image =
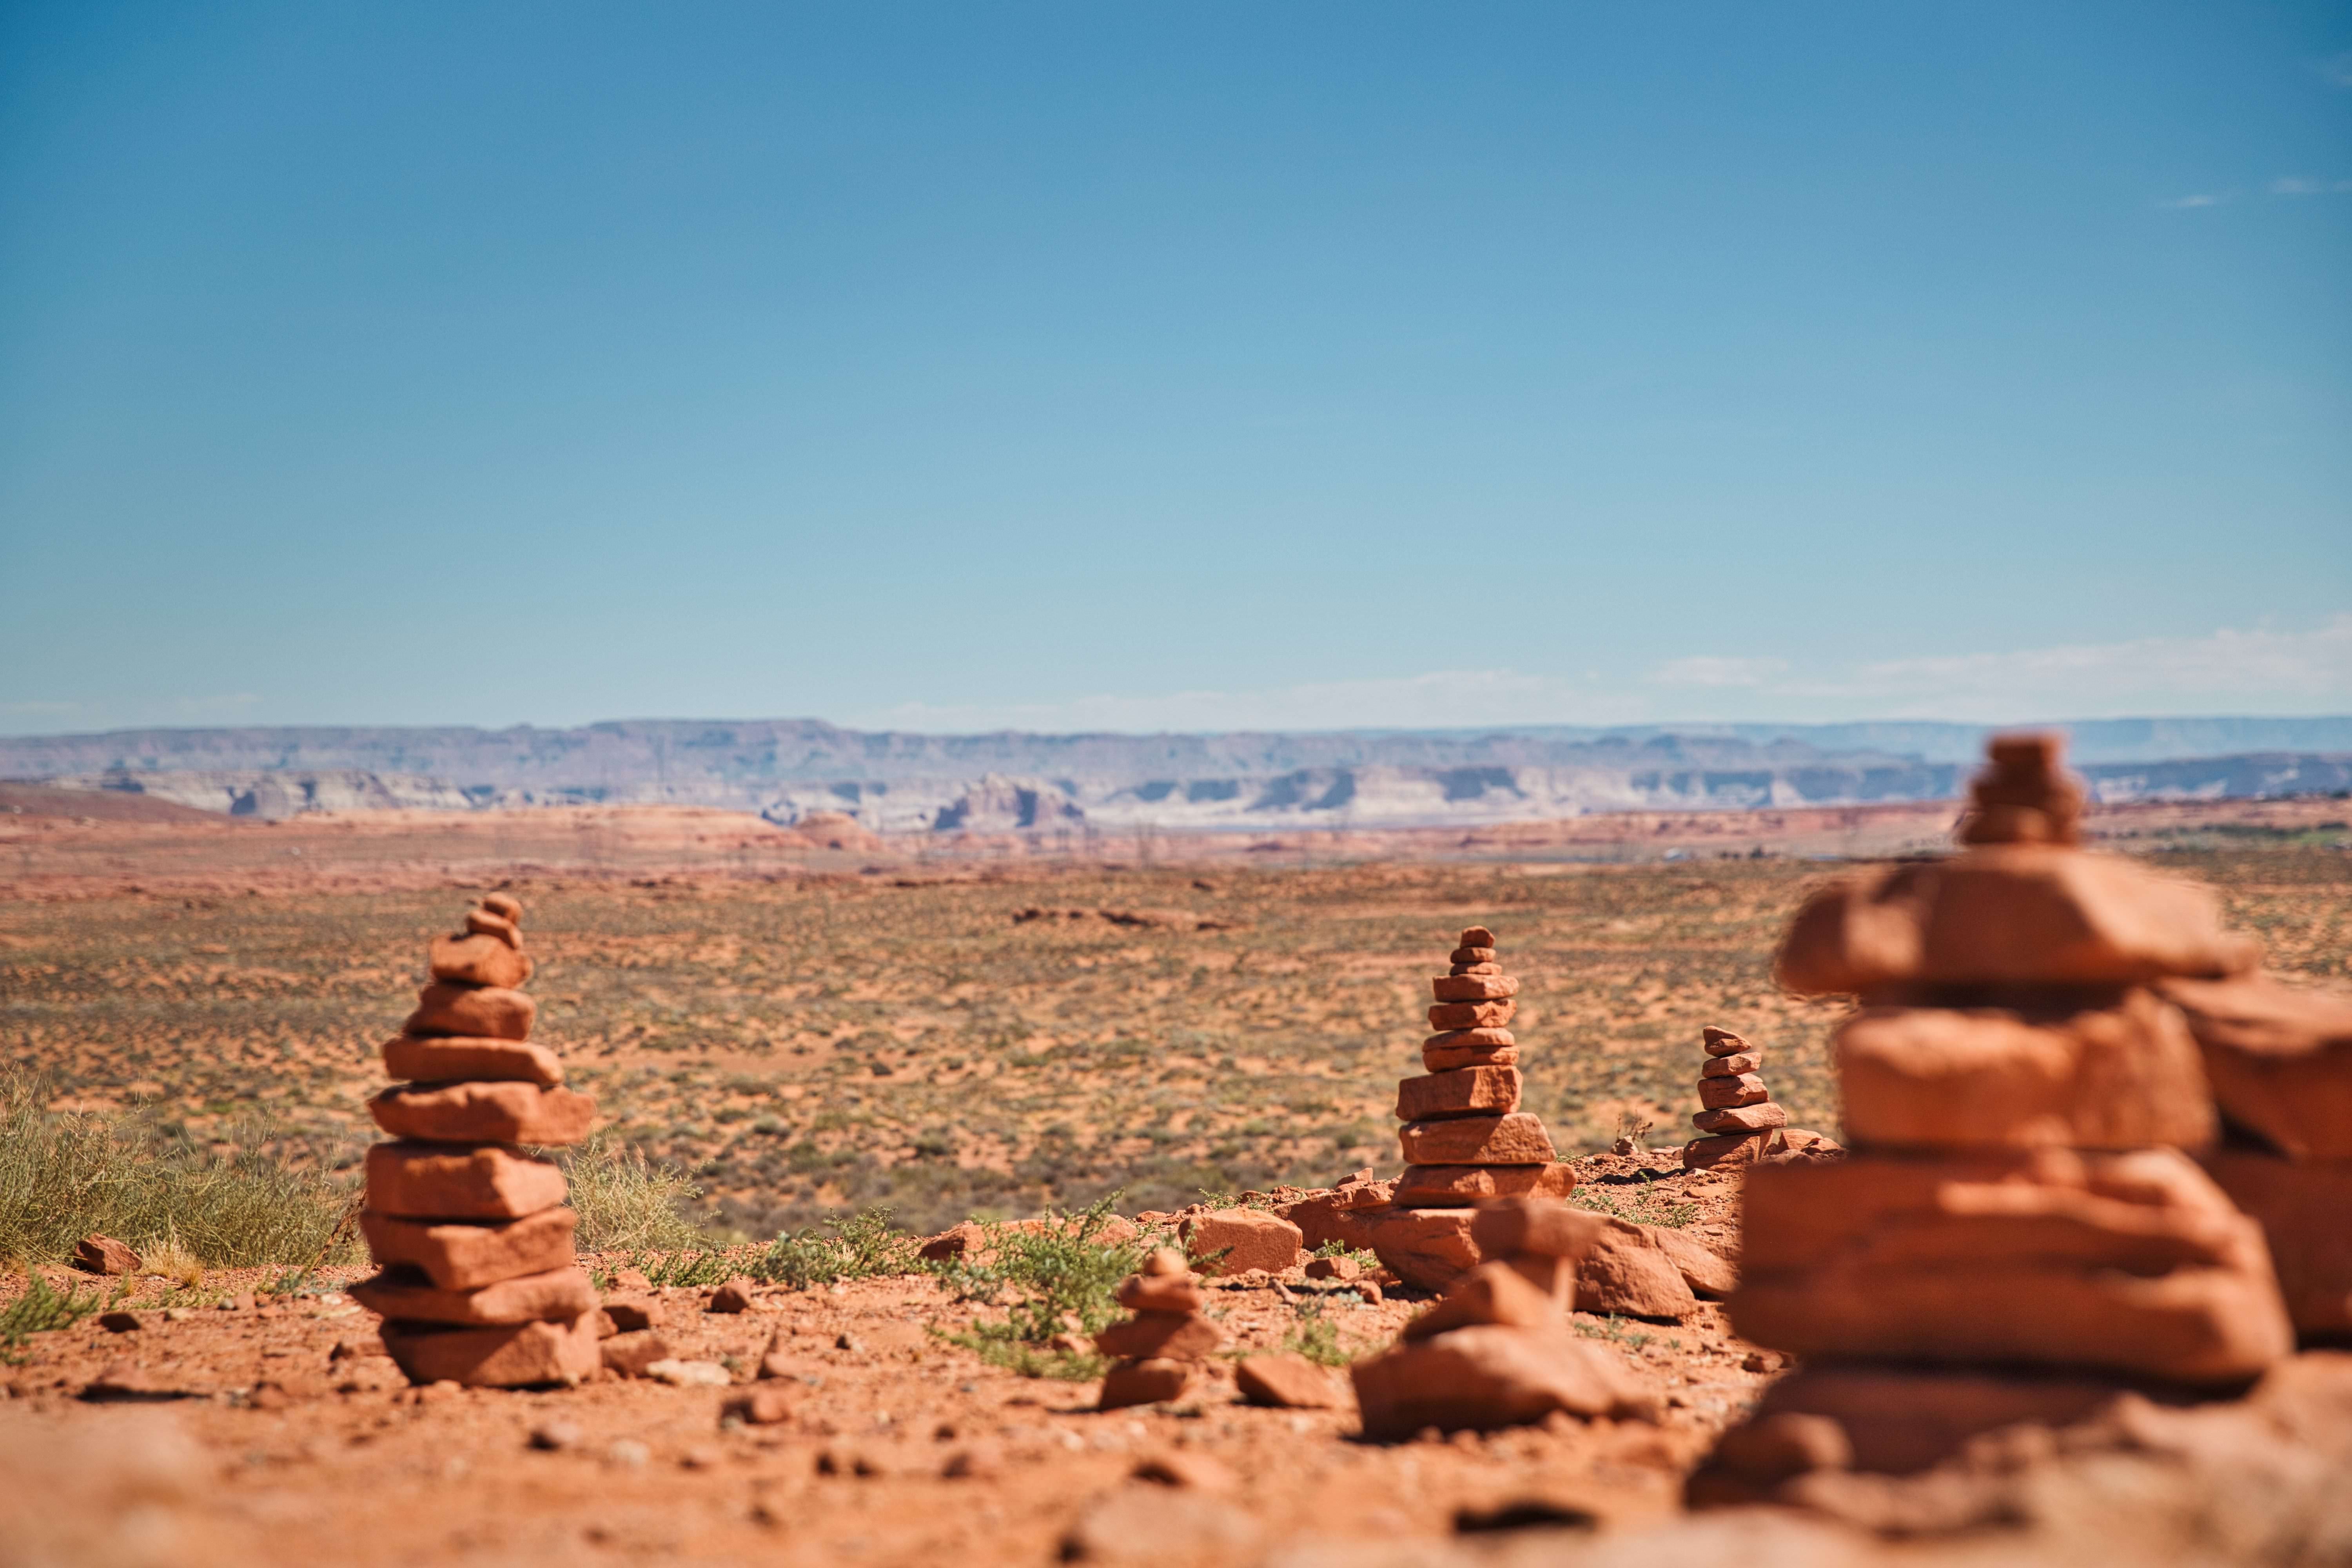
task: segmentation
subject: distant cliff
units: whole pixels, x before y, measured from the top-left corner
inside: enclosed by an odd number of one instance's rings
[[[134,793],[231,813],[275,817],[306,810],[621,803],[702,805],[760,812],[788,823],[813,810],[845,812],[880,830],[1055,832],[1150,825],[1171,829],[1485,824],[1618,810],[1733,808],[1950,798],[1981,749],[1983,727],[1927,723],[1598,729],[1544,727],[1477,731],[948,736],[848,731],[817,721],[625,721],[572,729],[312,728],[140,731],[0,740],[0,776]],[[2075,760],[2103,799],[2326,793],[2352,787],[2352,719],[2218,719],[2090,721],[2074,726]]]

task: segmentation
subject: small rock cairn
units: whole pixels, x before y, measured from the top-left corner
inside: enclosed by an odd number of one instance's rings
[[[494,892],[467,915],[465,931],[430,942],[430,980],[399,1036],[382,1048],[388,1075],[401,1081],[371,1100],[373,1119],[395,1140],[369,1149],[362,1227],[381,1272],[351,1289],[362,1305],[382,1315],[384,1347],[413,1382],[509,1386],[581,1383],[600,1366],[597,1295],[573,1257],[574,1212],[563,1205],[567,1184],[556,1165],[517,1146],[566,1146],[585,1137],[595,1112],[591,1098],[560,1087],[562,1070],[551,1051],[528,1041],[537,1004],[520,989],[534,968],[521,943],[520,902]]]
[[[1406,1167],[1391,1201],[1397,1208],[1470,1208],[1489,1198],[1509,1195],[1566,1196],[1575,1184],[1569,1168],[1559,1163],[1541,1119],[1520,1110],[1522,1084],[1516,1037],[1507,1026],[1516,1013],[1519,981],[1501,972],[1494,933],[1481,925],[1461,931],[1448,973],[1432,981],[1435,1000],[1427,1016],[1434,1033],[1422,1046],[1426,1074],[1401,1080],[1396,1109]]]
[[[1799,910],[1778,959],[1780,981],[1795,993],[1858,994],[1862,1004],[1832,1038],[1853,1153],[1843,1161],[1761,1163],[1746,1176],[1742,1276],[1728,1310],[1743,1338],[1805,1357],[1804,1369],[1775,1385],[1689,1483],[1694,1503],[1821,1500],[1847,1484],[1831,1472],[1874,1471],[1854,1493],[1959,1455],[1979,1434],[2024,1422],[2057,1427],[2090,1417],[2137,1385],[2175,1397],[2240,1390],[2291,1351],[2293,1340],[2262,1232],[2183,1152],[2213,1142],[2217,1110],[2188,1020],[2154,987],[2170,976],[2228,976],[2252,968],[2259,951],[2223,931],[2207,891],[2075,847],[2083,791],[2062,772],[2055,736],[1999,737],[1958,833],[1964,852],[1943,861],[1904,864],[1822,890]]]
[[[1223,1342],[1222,1330],[1201,1314],[1205,1297],[1182,1252],[1158,1247],[1145,1259],[1140,1272],[1125,1279],[1117,1289],[1115,1299],[1133,1315],[1095,1335],[1096,1349],[1116,1360],[1104,1379],[1098,1408],[1108,1410],[1180,1398],[1191,1386],[1197,1368]]]
[[[1429,1310],[1406,1324],[1399,1343],[1350,1367],[1366,1436],[1376,1440],[1399,1441],[1426,1430],[1487,1430],[1540,1421],[1559,1411],[1571,1415],[1656,1418],[1656,1397],[1616,1352],[1570,1332],[1564,1316],[1574,1298],[1576,1264],[1595,1243],[1603,1217],[1538,1198],[1512,1197],[1483,1205],[1473,1221],[1473,1237],[1486,1261],[1474,1268]]]

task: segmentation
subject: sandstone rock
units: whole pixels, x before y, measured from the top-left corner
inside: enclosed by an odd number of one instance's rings
[[[1108,1410],[1171,1400],[1181,1397],[1190,1386],[1193,1373],[1192,1364],[1183,1361],[1154,1359],[1118,1363],[1106,1374],[1097,1403],[1098,1409]]]
[[[624,1331],[603,1341],[600,1349],[602,1365],[623,1377],[643,1377],[654,1363],[673,1359],[674,1352],[668,1341],[659,1332],[648,1330]]]
[[[661,1326],[665,1314],[658,1298],[646,1294],[614,1294],[603,1297],[602,1309],[618,1331],[631,1331]]]
[[[1115,1358],[1139,1359],[1200,1360],[1213,1352],[1223,1341],[1223,1331],[1207,1319],[1189,1314],[1145,1310],[1126,1321],[1110,1324],[1093,1337],[1098,1352]]]
[[[1343,1216],[1356,1212],[1389,1206],[1394,1195],[1395,1183],[1350,1180],[1339,1187],[1296,1201],[1276,1205],[1272,1211],[1300,1227],[1303,1247],[1313,1250],[1333,1241],[1345,1240]]]
[[[1521,1077],[1515,1066],[1475,1067],[1405,1079],[1400,1082],[1395,1113],[1400,1120],[1409,1121],[1454,1116],[1502,1114],[1517,1110],[1520,1102]]]
[[[1540,1421],[1557,1410],[1579,1416],[1655,1419],[1656,1400],[1639,1377],[1606,1347],[1574,1336],[1564,1328],[1548,1331],[1477,1325],[1455,1330],[1358,1362],[1350,1369],[1367,1437],[1399,1441],[1432,1426],[1444,1431],[1490,1429]]]
[[[1482,1205],[1472,1221],[1471,1235],[1483,1256],[1498,1258],[1518,1254],[1532,1254],[1577,1261],[1587,1254],[1608,1222],[1603,1215],[1533,1197],[1518,1197]]]
[[[567,1188],[562,1171],[551,1163],[526,1157],[497,1144],[465,1146],[402,1142],[371,1146],[365,1159],[367,1205],[374,1212],[400,1216],[443,1219],[509,1219],[521,1217],[562,1203]]]
[[[1960,1147],[2049,1144],[2085,1148],[2137,1148],[2158,1143],[2200,1148],[2215,1135],[2214,1110],[2195,1043],[2180,1013],[2148,991],[2135,988],[2109,1005],[2075,1008],[1869,1008],[1844,1022],[1834,1037],[1849,1134],[1861,1143],[1900,1147]]]
[[[1468,1207],[1496,1197],[1528,1196],[1563,1200],[1576,1189],[1572,1167],[1562,1163],[1546,1165],[1408,1165],[1394,1188],[1394,1200],[1399,1208]]]
[[[1601,1215],[1601,1222],[1588,1251],[1577,1264],[1575,1304],[1579,1310],[1593,1312],[1677,1320],[1696,1311],[1697,1300],[1676,1262],[1655,1239],[1650,1226]]]
[[[1115,1291],[1117,1303],[1129,1310],[1182,1314],[1199,1312],[1205,1304],[1206,1295],[1198,1283],[1187,1276],[1147,1276],[1139,1274],[1124,1279]]]
[[[1423,1042],[1424,1052],[1433,1047],[1450,1048],[1454,1047],[1497,1049],[1517,1046],[1516,1035],[1507,1027],[1457,1027],[1428,1036]]]
[[[586,1274],[574,1267],[512,1278],[470,1290],[446,1290],[434,1284],[422,1270],[404,1265],[348,1287],[350,1295],[364,1308],[383,1317],[426,1322],[475,1325],[504,1324],[542,1320],[569,1320],[596,1311],[599,1303]]]
[[[1753,1049],[1740,1036],[1716,1026],[1708,1026],[1702,1028],[1703,1049],[1710,1058],[1721,1058],[1749,1053]]]
[[[1454,963],[1449,970],[1449,973],[1454,975],[1471,974],[1475,975],[1494,974],[1498,975],[1504,972],[1498,963],[1486,962],[1472,963]]]
[[[448,1142],[509,1142],[563,1147],[585,1138],[594,1117],[594,1100],[584,1094],[519,1081],[469,1082],[393,1087],[380,1092],[369,1103],[376,1125],[396,1138]]]
[[[644,1376],[679,1388],[726,1387],[732,1385],[732,1379],[725,1367],[715,1362],[674,1357],[651,1363],[645,1368]]]
[[[1724,1300],[1738,1287],[1738,1267],[1701,1241],[1684,1231],[1666,1226],[1641,1226],[1651,1242],[1666,1257],[1694,1293],[1703,1299]]]
[[[2166,996],[2184,1011],[2223,1117],[2292,1156],[2322,1160],[2352,1160],[2352,997],[2286,986],[2267,974],[2218,982],[2171,981],[2162,988]]]
[[[1446,1072],[1474,1067],[1513,1067],[1520,1058],[1518,1048],[1514,1045],[1498,1046],[1478,1045],[1442,1046],[1424,1044],[1422,1050],[1424,1068],[1431,1072]],[[1506,1031],[1464,1030],[1452,1032],[1459,1036],[1502,1033]]]
[[[523,905],[510,894],[500,891],[495,891],[484,896],[479,901],[479,907],[489,913],[499,916],[517,926],[523,921]]]
[[[754,1282],[746,1277],[736,1277],[720,1285],[713,1293],[708,1303],[708,1310],[715,1314],[736,1315],[751,1311],[754,1306]]]
[[[1705,1063],[1701,1071],[1701,1079],[1735,1077],[1758,1071],[1761,1063],[1761,1052],[1748,1050],[1734,1055],[1713,1057]]]
[[[985,1231],[979,1224],[967,1221],[927,1239],[919,1247],[919,1257],[924,1260],[943,1261],[957,1259],[976,1259],[987,1243]]]
[[[1302,1241],[1302,1232],[1297,1225],[1264,1209],[1234,1208],[1188,1217],[1179,1226],[1179,1233],[1193,1258],[1208,1258],[1222,1253],[1213,1263],[1202,1265],[1201,1272],[1213,1275],[1234,1275],[1255,1268],[1279,1274],[1296,1264]]]
[[[518,987],[529,980],[534,966],[530,957],[507,942],[492,935],[436,936],[427,947],[431,973],[435,980],[510,989]]]
[[[1764,1080],[1754,1073],[1735,1076],[1702,1077],[1697,1084],[1703,1107],[1713,1110],[1755,1105],[1769,1100],[1769,1096]]]
[[[1549,1164],[1556,1162],[1555,1151],[1539,1118],[1529,1113],[1516,1112],[1500,1116],[1473,1116],[1405,1123],[1400,1131],[1403,1157],[1409,1164]]]
[[[592,1318],[584,1316],[568,1322],[536,1321],[516,1325],[454,1328],[387,1321],[381,1326],[385,1349],[402,1371],[416,1384],[447,1381],[469,1386],[512,1387],[551,1384],[575,1384],[591,1376],[604,1363]]]
[[[1351,1213],[1339,1217],[1346,1223],[1340,1239],[1352,1248],[1374,1252],[1381,1265],[1408,1285],[1434,1292],[1445,1289],[1480,1261],[1478,1249],[1470,1237],[1474,1210],[1465,1207],[1409,1208],[1395,1207]]]
[[[95,1234],[84,1237],[76,1244],[69,1261],[74,1268],[84,1272],[106,1276],[122,1276],[137,1274],[143,1267],[143,1259],[133,1248],[115,1238]]]
[[[1562,1321],[1561,1304],[1551,1292],[1527,1279],[1508,1263],[1497,1261],[1481,1264],[1449,1289],[1443,1299],[1404,1325],[1401,1336],[1406,1343],[1421,1341],[1457,1329],[1478,1325],[1497,1325],[1536,1329],[1558,1328]]]
[[[1463,930],[1457,936],[1457,946],[1465,948],[1478,947],[1492,951],[1496,945],[1494,934],[1489,929],[1482,926],[1473,926]]]
[[[483,909],[468,912],[464,921],[467,933],[494,936],[518,951],[521,948],[520,935],[514,923]]]
[[[1783,1151],[1785,1133],[1779,1130],[1757,1133],[1729,1133],[1703,1136],[1685,1144],[1681,1153],[1685,1169],[1700,1170],[1752,1163]]]
[[[2294,1163],[2263,1153],[2225,1149],[2205,1156],[2205,1168],[2236,1205],[2262,1226],[2291,1322],[2304,1340],[2335,1342],[2352,1338],[2352,1161]]]
[[[551,1088],[562,1082],[562,1068],[554,1054],[543,1047],[519,1041],[473,1037],[403,1036],[385,1042],[382,1051],[387,1074],[394,1079],[438,1082],[467,1079],[523,1081]]]
[[[773,1383],[753,1386],[730,1395],[720,1405],[720,1418],[722,1426],[730,1419],[747,1425],[775,1425],[791,1421],[795,1411],[789,1392]]]
[[[1175,1568],[1181,1564],[1234,1564],[1255,1562],[1262,1529],[1247,1511],[1225,1498],[1161,1486],[1129,1483],[1082,1505],[1058,1544],[1056,1554],[1062,1563],[1136,1564],[1138,1568]]]
[[[2121,858],[2045,846],[2011,845],[1980,848],[1949,860],[1906,863],[1835,885],[1810,898],[1799,911],[1776,962],[1780,984],[1799,993],[1865,993],[1885,987],[1931,985],[2133,985],[2168,976],[2220,977],[2251,969],[2260,957],[2258,943],[2223,931],[2210,890],[2158,875]]]
[[[1337,1383],[1328,1370],[1297,1355],[1262,1354],[1244,1358],[1234,1365],[1236,1387],[1244,1403],[1260,1406],[1305,1409],[1335,1407],[1340,1403],[1341,1395]]]
[[[1743,1280],[1730,1301],[1734,1328],[1751,1342],[1801,1354],[2021,1363],[2116,1371],[2202,1385],[2245,1383],[2289,1352],[2293,1340],[2259,1228],[2178,1152],[2155,1150],[2119,1154],[1975,1152],[1935,1160],[1859,1156],[1834,1163],[1759,1166],[1748,1176]]]
[[[1238,1484],[1238,1478],[1231,1468],[1208,1455],[1192,1450],[1174,1449],[1155,1452],[1139,1458],[1129,1470],[1133,1479],[1175,1489],[1213,1494],[1230,1493]]]
[[[418,1005],[403,1025],[404,1035],[473,1037],[520,1041],[527,1039],[535,1019],[536,1000],[525,992],[503,988],[474,986],[436,981],[426,985],[419,994]]]
[[[1448,954],[1448,963],[1456,966],[1483,964],[1496,963],[1498,952],[1493,947],[1474,946],[1470,947],[1457,947]]]
[[[1516,1015],[1517,1004],[1513,999],[1494,1001],[1437,1003],[1429,1007],[1426,1015],[1431,1029],[1442,1032],[1476,1028],[1499,1028],[1507,1026]]]
[[[362,1210],[359,1221],[374,1261],[382,1266],[414,1265],[443,1289],[470,1289],[511,1278],[562,1268],[572,1261],[576,1214],[566,1208],[546,1208],[524,1218],[503,1224],[438,1223],[402,1218],[372,1209]]]
[[[1497,1000],[1515,996],[1520,989],[1520,983],[1516,978],[1500,974],[1486,975],[1465,974],[1434,977],[1431,983],[1435,1001],[1442,1003],[1459,1003]]]
[[[1785,1126],[1788,1119],[1786,1110],[1776,1103],[1767,1102],[1742,1107],[1703,1110],[1692,1115],[1692,1123],[1703,1131],[1713,1133],[1767,1131]]]
[[[1339,1255],[1310,1258],[1304,1266],[1303,1271],[1307,1279],[1344,1282],[1355,1280],[1362,1274],[1362,1267],[1353,1256]]]
[[[117,1333],[141,1331],[148,1326],[149,1320],[133,1310],[116,1310],[100,1313],[97,1319],[98,1325],[106,1331]]]

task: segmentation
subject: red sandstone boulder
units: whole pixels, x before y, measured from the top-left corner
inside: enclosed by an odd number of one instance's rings
[[[363,1308],[389,1319],[468,1325],[494,1325],[544,1320],[569,1320],[598,1310],[597,1297],[585,1273],[574,1267],[511,1278],[473,1289],[451,1290],[436,1286],[421,1269],[403,1265],[348,1287],[350,1295]]]
[[[372,1145],[364,1157],[367,1200],[371,1210],[394,1215],[438,1219],[514,1219],[562,1203],[567,1188],[562,1171],[551,1163],[524,1156],[496,1143],[472,1146],[404,1142]]]
[[[1247,1357],[1235,1364],[1235,1380],[1238,1392],[1244,1402],[1254,1405],[1299,1409],[1328,1408],[1339,1405],[1342,1395],[1329,1371],[1296,1355],[1268,1354]]]
[[[100,1235],[91,1235],[76,1243],[70,1259],[71,1266],[80,1271],[105,1276],[135,1275],[143,1266],[143,1259],[130,1246],[114,1238]]]
[[[1349,1369],[1368,1438],[1398,1441],[1431,1426],[1443,1430],[1486,1430],[1536,1422],[1558,1410],[1580,1416],[1655,1419],[1656,1395],[1608,1348],[1567,1331],[1484,1325],[1461,1328],[1358,1362]]]
[[[380,1331],[388,1354],[414,1384],[452,1381],[464,1385],[507,1387],[557,1384],[575,1384],[593,1375],[604,1362],[593,1315],[564,1322],[537,1321],[508,1326],[445,1328],[386,1321]]]
[[[527,982],[533,971],[532,960],[510,942],[491,934],[435,937],[427,946],[430,967],[434,980],[513,990]]]
[[[1234,1208],[1210,1212],[1186,1218],[1179,1225],[1179,1234],[1192,1258],[1216,1259],[1201,1267],[1203,1274],[1229,1276],[1257,1268],[1280,1274],[1295,1265],[1304,1238],[1300,1226],[1265,1209]]]
[[[2167,997],[2183,1010],[2224,1117],[2290,1155],[2318,1160],[2352,1160],[2352,997],[2284,985],[2267,974],[2217,982],[2175,981],[2162,987]]]
[[[527,993],[505,988],[466,985],[436,981],[421,989],[417,1006],[402,1026],[404,1035],[475,1037],[520,1041],[528,1038],[535,1018],[536,1000]]]
[[[545,1047],[521,1041],[492,1038],[402,1036],[385,1042],[382,1051],[387,1075],[394,1079],[438,1083],[457,1080],[514,1080],[552,1087],[562,1082],[560,1060]]]
[[[359,1222],[374,1260],[380,1265],[412,1264],[444,1289],[468,1289],[520,1275],[541,1273],[572,1263],[577,1215],[566,1207],[550,1207],[512,1222],[483,1224],[409,1219],[368,1209],[362,1212]]]
[[[594,1117],[595,1102],[585,1094],[520,1081],[468,1082],[395,1086],[383,1090],[370,1100],[370,1111],[378,1126],[395,1138],[446,1142],[511,1142],[550,1147],[572,1145],[586,1137]]]
[[[2288,1314],[2298,1334],[2307,1341],[2339,1342],[2352,1338],[2352,1161],[2295,1163],[2264,1153],[2225,1149],[2204,1156],[2205,1168],[2236,1205],[2262,1226]]]

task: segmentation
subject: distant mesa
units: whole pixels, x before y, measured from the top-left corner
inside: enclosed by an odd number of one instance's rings
[[[0,739],[0,778],[269,820],[316,811],[450,810],[544,805],[665,805],[754,812],[786,828],[847,819],[867,833],[1008,834],[1499,826],[1623,811],[1744,810],[1954,800],[1986,731],[1979,726],[1920,723],[1593,728],[1548,727],[1467,731],[946,736],[849,731],[814,721],[628,721],[568,730],[439,728],[171,730]],[[2352,791],[2352,718],[2104,721],[2071,725],[2076,765],[2095,802],[2267,797]]]

